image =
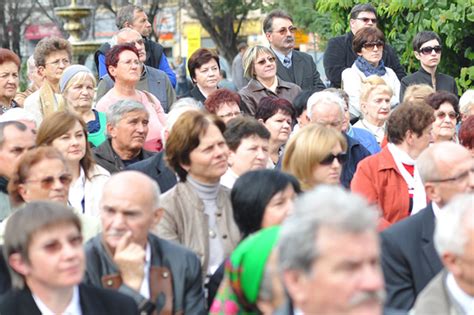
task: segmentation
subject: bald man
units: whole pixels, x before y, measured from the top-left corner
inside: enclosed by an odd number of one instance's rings
[[[123,28],[112,38],[112,46],[123,44],[134,44],[139,53],[139,61],[143,64],[141,77],[136,87],[139,90],[146,91],[158,98],[165,112],[168,113],[170,106],[176,101],[176,95],[171,82],[169,78],[165,72],[147,65],[144,63],[147,57],[145,47],[145,42],[139,32],[131,28]],[[97,102],[101,98],[114,86],[114,82],[111,78],[109,74],[106,74],[100,79],[97,90]]]
[[[435,225],[435,219],[441,214],[441,209],[457,195],[474,191],[474,160],[467,149],[458,144],[451,142],[440,142],[432,145],[420,154],[415,163],[423,182],[427,198],[432,201],[427,207],[415,214],[393,225],[381,233],[382,245],[382,266],[385,278],[387,294],[386,306],[400,309],[409,310],[413,305],[418,294],[442,268],[442,263],[434,247],[433,236]]]
[[[103,232],[86,244],[87,270],[84,282],[98,286],[117,290],[130,296],[138,303],[140,313],[150,314],[156,311],[157,314],[164,313],[205,314],[204,296],[202,287],[200,262],[196,255],[183,247],[161,239],[150,233],[150,229],[160,221],[162,214],[162,210],[159,206],[160,191],[157,184],[146,175],[135,171],[125,171],[113,175],[105,185],[100,205],[101,209],[101,220]]]

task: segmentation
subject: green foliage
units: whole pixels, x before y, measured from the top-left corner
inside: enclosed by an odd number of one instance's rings
[[[401,61],[409,74],[414,71],[420,66],[414,56],[411,43],[417,32],[424,30],[432,30],[439,34],[443,42],[443,54],[441,63],[438,71],[451,75],[456,78],[460,92],[473,87],[474,77],[474,53],[473,49],[474,35],[474,0],[440,0],[436,1],[428,0],[374,0],[370,2],[376,7],[379,20],[379,26],[384,32],[389,42],[397,51]],[[349,14],[351,9],[355,4],[368,2],[369,1],[346,0],[287,0],[282,2],[292,3],[288,9],[297,21],[306,21],[311,20],[310,14],[315,19],[325,16],[329,19],[330,30],[322,30],[323,34],[339,35],[348,31]],[[297,4],[303,8],[313,5],[314,10],[305,10],[302,14],[298,8],[290,9]],[[310,31],[322,32],[316,27]]]

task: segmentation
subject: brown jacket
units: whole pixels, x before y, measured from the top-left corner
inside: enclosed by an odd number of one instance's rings
[[[260,99],[266,96],[274,96],[285,99],[292,103],[296,96],[301,92],[301,88],[295,84],[290,82],[284,81],[278,78],[278,84],[276,89],[276,93],[264,87],[258,80],[254,79],[251,80],[248,85],[239,91],[242,101],[241,103],[242,111],[253,116],[254,116]]]
[[[209,238],[208,217],[204,210],[204,205],[188,182],[179,182],[176,186],[161,196],[161,206],[164,210],[164,216],[154,230],[158,236],[164,239],[177,242],[191,250],[200,258],[204,278],[207,274],[209,255]],[[234,221],[230,199],[230,190],[221,185],[217,198],[217,203],[216,222],[218,229],[218,235],[221,239],[225,257],[228,257],[240,240],[240,233]]]

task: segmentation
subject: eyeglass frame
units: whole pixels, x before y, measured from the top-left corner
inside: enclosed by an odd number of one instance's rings
[[[342,152],[336,155],[335,155],[331,153],[329,154],[323,159],[318,163],[321,165],[328,166],[332,164],[333,164],[334,160],[337,159],[338,163],[342,165],[343,164],[347,162],[348,155],[344,152]]]
[[[361,17],[361,18],[358,17],[354,19],[359,20],[365,23],[368,23],[370,20],[373,24],[377,24],[378,20],[377,18],[372,19],[372,18],[365,17]]]
[[[269,56],[267,57],[262,59],[258,61],[256,59],[255,64],[257,64],[261,66],[263,66],[267,64],[267,62],[271,63],[275,63],[276,62],[276,58],[273,56]]]
[[[438,179],[430,180],[427,182],[437,183],[450,182],[454,181],[458,181],[464,179],[468,177],[470,173],[474,173],[474,167],[453,177],[442,179]]]
[[[437,45],[433,46],[427,46],[419,49],[418,51],[419,53],[424,55],[428,55],[432,54],[433,50],[434,50],[436,54],[441,54],[442,52],[442,45]]]
[[[282,36],[286,35],[288,32],[289,30],[290,34],[295,34],[297,32],[298,28],[294,26],[290,26],[286,28],[283,28],[283,27],[278,30],[273,30],[270,32],[274,33],[278,33]]]
[[[64,173],[58,176],[47,176],[43,178],[39,179],[36,179],[26,180],[22,183],[32,183],[39,182],[41,186],[42,189],[49,190],[54,184],[57,179],[61,184],[65,185],[69,185],[72,181],[72,175],[69,173]]]
[[[443,111],[438,111],[434,113],[435,118],[439,118],[440,120],[444,120],[446,117],[447,116],[452,120],[458,119],[460,115],[454,111],[449,111],[451,112],[447,113]]]
[[[377,47],[377,49],[383,49],[385,45],[385,42],[381,40],[377,40],[372,42],[367,42],[362,45],[362,47],[369,51],[373,51],[376,45]]]

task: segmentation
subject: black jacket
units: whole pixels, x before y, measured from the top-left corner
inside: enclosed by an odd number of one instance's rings
[[[326,75],[331,82],[331,87],[341,88],[341,75],[344,69],[351,67],[357,58],[357,54],[353,51],[352,46],[354,35],[351,31],[344,35],[332,38],[328,42],[323,61]],[[391,68],[396,74],[399,80],[406,76],[406,72],[400,63],[395,50],[390,45],[386,44],[384,48],[382,59],[385,66]]]
[[[82,284],[79,287],[79,293],[81,310],[83,315],[94,314],[138,314],[138,310],[134,301],[129,297],[120,293]],[[21,290],[11,290],[6,294],[0,298],[0,314],[5,315],[13,314],[18,315],[41,315],[40,311],[37,306],[28,287]]]
[[[125,170],[125,166],[123,162],[113,149],[111,145],[111,141],[112,140],[108,139],[99,146],[93,149],[95,160],[97,164],[103,167],[111,173],[114,173]],[[148,158],[154,155],[154,153],[146,150],[142,149],[138,157],[140,161]]]
[[[435,73],[436,83],[436,87],[433,87],[431,76],[431,74],[426,71],[421,67],[418,71],[405,77],[401,80],[400,95],[400,102],[402,102],[406,89],[408,86],[416,84],[426,84],[432,87],[437,91],[441,90],[451,92],[457,96],[458,92],[456,84],[454,78],[448,75],[440,73]]]
[[[149,313],[153,310],[150,305],[158,310],[158,314],[169,302],[174,314],[181,312],[183,314],[206,314],[204,295],[202,287],[201,268],[200,262],[197,256],[189,250],[179,245],[159,238],[152,234],[148,234],[148,243],[151,249],[150,290],[158,285],[160,292],[164,292],[163,288],[166,281],[172,281],[172,299],[166,296],[162,293],[157,294],[156,300],[148,300],[138,292],[120,282],[116,288],[120,292],[132,297],[139,306],[141,312]],[[86,274],[84,280],[85,283],[100,287],[104,285],[104,279],[111,279],[105,282],[111,289],[114,281],[110,282],[113,277],[120,277],[118,268],[113,261],[103,243],[103,236],[100,234],[95,237],[86,243],[85,248],[87,260]],[[152,267],[164,267],[172,274],[169,276],[162,273],[153,278]]]
[[[134,170],[139,171],[151,177],[159,185],[161,193],[166,192],[177,184],[177,178],[173,170],[169,168],[166,164],[164,159],[165,153],[162,151],[145,160],[132,164],[126,167],[126,170]]]
[[[305,53],[294,50],[292,52],[292,66],[288,69],[284,66],[278,58],[276,58],[277,66],[277,76],[283,80],[289,82],[293,83],[297,85],[303,90],[309,90],[314,92],[324,90],[326,87],[320,78],[320,75],[317,69],[313,59],[311,56]]]
[[[431,203],[428,206],[416,214],[405,219],[393,225],[381,233],[381,244],[382,250],[381,259],[387,293],[386,306],[401,309],[408,310],[412,307],[417,296],[436,274],[440,272],[443,267],[440,259],[435,249],[433,238],[435,222],[435,218]]]

